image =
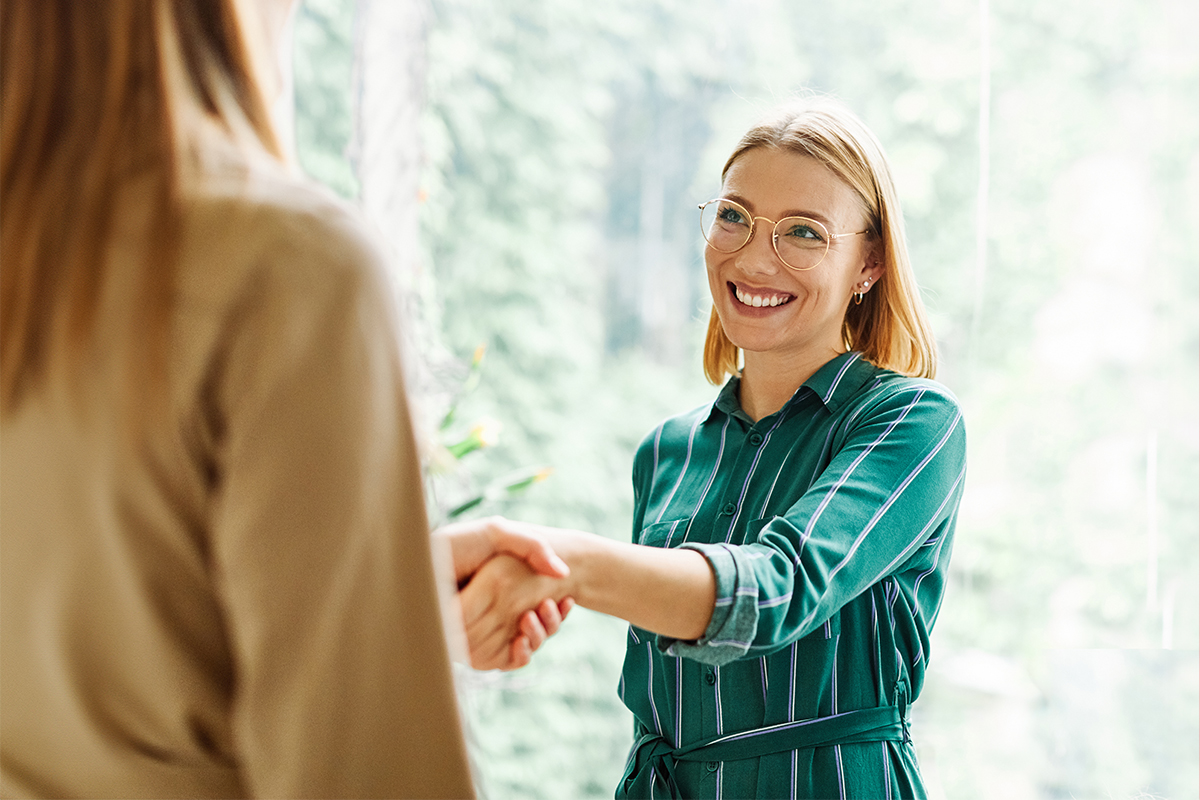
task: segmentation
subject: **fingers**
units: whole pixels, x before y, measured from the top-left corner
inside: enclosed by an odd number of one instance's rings
[[[554,635],[558,630],[562,622],[562,616],[556,603],[551,598],[547,598],[540,603],[536,608],[536,617],[540,625],[548,636]]]
[[[508,656],[508,664],[501,668],[507,670],[513,670],[522,668],[530,663],[532,656],[533,648],[528,639],[522,635],[516,637],[511,644]]]
[[[509,632],[503,627],[487,628],[487,623],[482,621],[467,632],[471,648],[471,665],[479,670],[501,669],[512,670],[522,668],[531,662],[533,653],[539,649],[549,637],[558,631],[566,616],[574,606],[573,598],[566,598],[558,604],[548,597],[534,609],[522,614],[517,623],[517,634],[508,641]]]
[[[545,641],[551,633],[539,618],[539,611],[530,610],[522,615],[518,625],[519,633],[528,639],[531,651],[536,651]]]

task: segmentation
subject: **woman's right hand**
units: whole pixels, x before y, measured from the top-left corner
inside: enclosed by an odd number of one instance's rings
[[[449,543],[454,566],[456,580],[461,588],[490,558],[499,553],[506,553],[525,561],[535,572],[552,577],[565,577],[570,571],[544,537],[534,532],[540,527],[512,521],[498,516],[452,523],[436,530],[433,535]]]

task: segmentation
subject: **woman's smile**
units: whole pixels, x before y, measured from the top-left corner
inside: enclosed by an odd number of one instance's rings
[[[727,286],[735,301],[734,308],[741,312],[756,316],[763,316],[795,299],[796,295],[789,292],[776,289],[755,287],[734,281],[728,281]]]

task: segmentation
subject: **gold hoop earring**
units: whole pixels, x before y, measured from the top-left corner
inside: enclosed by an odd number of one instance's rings
[[[855,305],[861,305],[864,295],[869,287],[871,282],[868,277],[859,287],[860,291],[854,293],[854,301]]]

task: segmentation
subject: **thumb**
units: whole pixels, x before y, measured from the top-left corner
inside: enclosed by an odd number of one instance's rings
[[[508,553],[523,560],[535,573],[554,578],[563,578],[570,574],[569,567],[554,551],[548,543],[533,535],[512,531],[504,533],[496,542],[496,550]]]

